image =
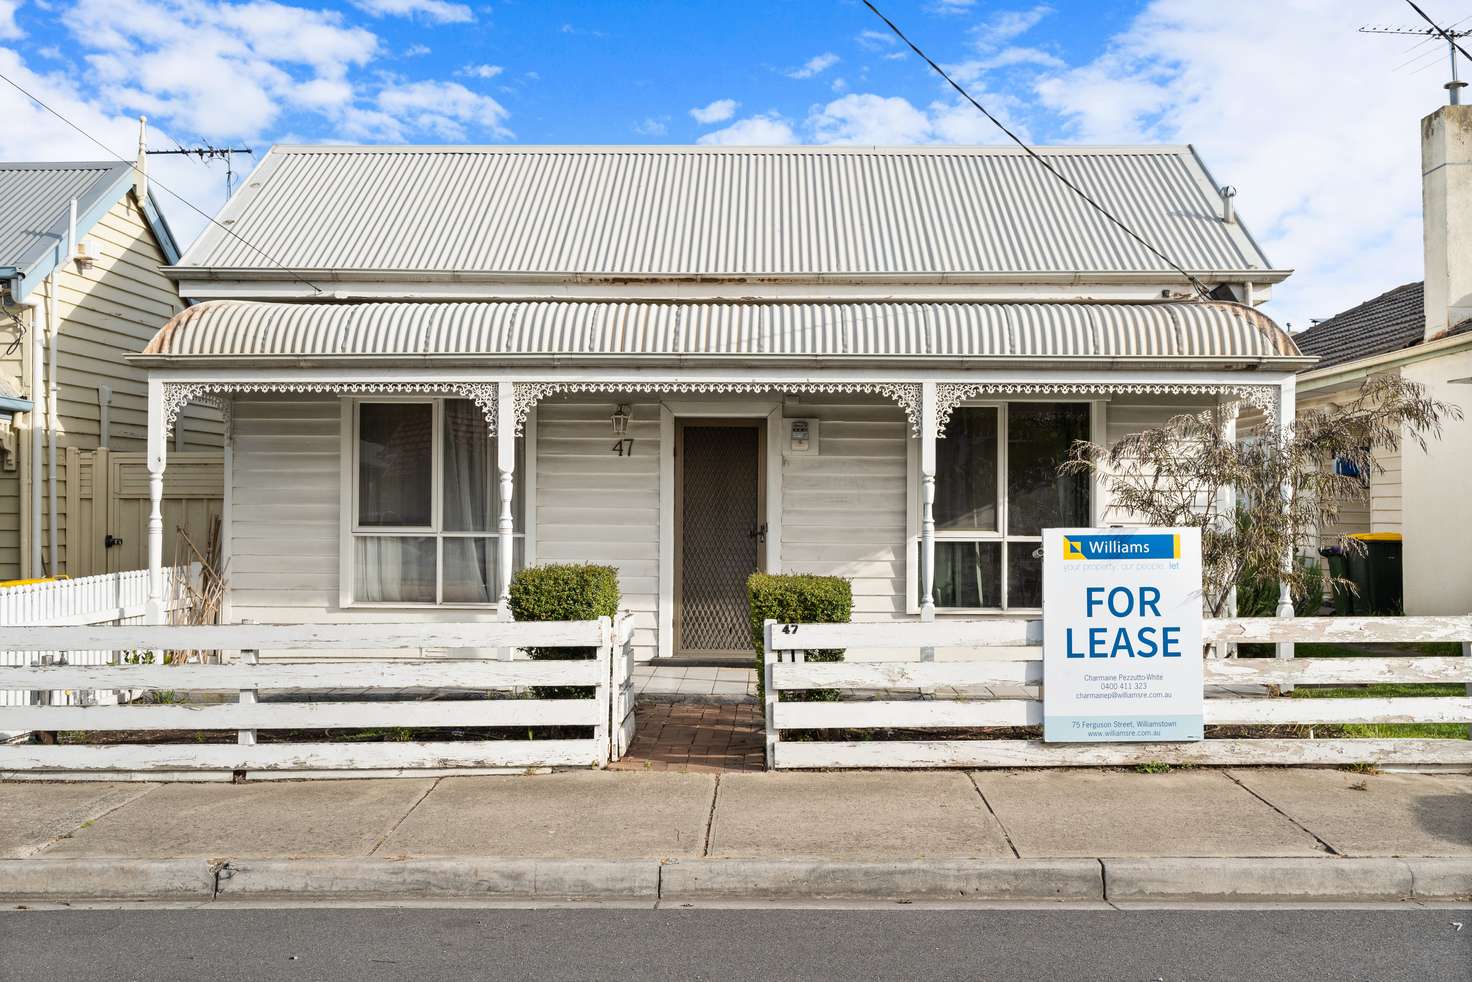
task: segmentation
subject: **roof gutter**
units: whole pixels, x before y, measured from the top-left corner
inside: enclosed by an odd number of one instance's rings
[[[149,368],[207,367],[211,369],[307,369],[352,366],[356,368],[413,366],[495,368],[621,366],[684,368],[740,367],[777,368],[797,367],[845,370],[907,366],[913,368],[960,367],[1056,368],[1061,365],[1102,369],[1146,369],[1295,371],[1313,363],[1314,359],[1301,356],[1281,356],[1218,358],[1143,357],[1127,358],[1103,358],[1088,356],[1013,357],[1009,356],[777,356],[676,354],[632,355],[615,353],[539,354],[516,355],[489,353],[423,355],[377,353],[366,355],[159,355],[135,354],[124,356],[127,363]]]
[[[193,267],[176,265],[159,267],[162,273],[174,280],[223,281],[273,281],[299,277],[316,282],[344,283],[367,282],[584,285],[733,284],[861,285],[870,284],[914,285],[1055,284],[1075,286],[1104,283],[1157,284],[1176,275],[1170,271],[1028,271],[1020,272],[844,274],[807,273],[797,274],[675,273],[615,274],[477,271],[473,270],[314,269]],[[1256,269],[1248,270],[1191,270],[1196,278],[1227,282],[1279,283],[1293,273],[1291,269]]]

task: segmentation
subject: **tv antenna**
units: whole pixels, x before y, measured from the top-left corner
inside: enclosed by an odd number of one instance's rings
[[[1460,90],[1469,83],[1459,80],[1457,58],[1459,46],[1455,43],[1460,38],[1472,36],[1472,30],[1443,30],[1434,26],[1422,28],[1411,26],[1363,26],[1358,29],[1358,33],[1410,36],[1418,36],[1424,39],[1439,39],[1446,42],[1450,61],[1451,80],[1444,85],[1449,94],[1449,105],[1460,105]]]
[[[189,156],[196,157],[202,162],[207,163],[212,160],[221,159],[225,161],[226,170],[225,179],[227,199],[233,192],[234,175],[233,164],[233,155],[238,153],[253,154],[253,149],[246,147],[217,147],[207,143],[201,146],[186,147],[176,142],[176,150],[144,150],[149,156],[162,155]]]

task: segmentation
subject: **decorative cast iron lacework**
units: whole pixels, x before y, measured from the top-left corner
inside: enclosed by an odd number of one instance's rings
[[[937,383],[937,437],[943,437],[953,412],[963,401],[983,395],[1038,395],[1083,396],[1110,394],[1187,395],[1229,395],[1260,410],[1271,425],[1276,418],[1276,387],[1271,385],[1182,383],[999,383]]]
[[[775,382],[690,382],[611,382],[540,382],[514,383],[514,406],[516,433],[521,434],[526,417],[539,401],[553,395],[583,393],[677,393],[700,394],[758,394],[772,391],[805,394],[878,394],[894,401],[906,415],[912,435],[920,433],[921,399],[921,384],[908,382],[876,383],[825,382],[819,383]]]
[[[239,393],[386,394],[442,393],[456,395],[473,401],[482,412],[490,434],[495,434],[497,388],[495,383],[459,382],[390,383],[264,382],[217,383],[165,382],[163,386],[163,405],[166,436],[172,433],[178,416],[185,406],[196,401],[218,408],[226,418],[227,431],[232,421],[230,401],[226,396]]]

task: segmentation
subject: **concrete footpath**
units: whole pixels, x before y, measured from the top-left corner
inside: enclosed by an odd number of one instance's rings
[[[0,783],[0,904],[159,899],[203,903],[231,900],[587,899],[666,903],[756,900],[911,900],[1177,902],[1472,900],[1472,775],[1365,774],[1339,770],[1195,769],[1156,774],[1119,771],[754,773],[698,774],[581,771],[532,775],[224,784]]]

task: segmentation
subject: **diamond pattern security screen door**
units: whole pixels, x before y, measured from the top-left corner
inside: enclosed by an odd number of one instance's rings
[[[756,424],[709,425],[689,421],[680,428],[679,481],[681,500],[677,614],[677,651],[684,653],[709,652],[751,652],[746,580],[757,569],[765,531],[762,526],[761,431]]]

